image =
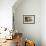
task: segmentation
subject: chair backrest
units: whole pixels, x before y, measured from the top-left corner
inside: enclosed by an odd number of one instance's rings
[[[16,41],[15,39],[16,43],[16,46],[21,46],[22,44],[22,33],[15,33],[15,37]]]
[[[31,40],[26,40],[25,42],[25,46],[35,46],[35,43]]]

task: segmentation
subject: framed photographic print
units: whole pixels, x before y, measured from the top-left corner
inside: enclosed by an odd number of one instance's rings
[[[23,23],[26,24],[35,24],[35,15],[23,15]]]

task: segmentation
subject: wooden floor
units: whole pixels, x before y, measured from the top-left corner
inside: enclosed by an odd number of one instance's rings
[[[15,39],[11,40],[6,40],[6,42],[2,43],[0,46],[16,46],[15,43]]]

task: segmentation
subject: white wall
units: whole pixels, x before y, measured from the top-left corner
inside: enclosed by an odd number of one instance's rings
[[[41,37],[42,39],[41,38],[42,42],[42,46],[46,46],[46,0],[42,0],[41,3]]]
[[[41,7],[41,1],[39,0],[23,0],[23,1],[17,8],[15,7],[16,8],[12,10],[14,10],[15,22],[15,27],[18,31],[23,33],[25,38],[28,37],[26,38],[31,39],[35,41],[36,45],[37,46],[41,46],[41,30],[40,19]],[[23,24],[23,15],[35,15],[35,24]],[[15,4],[14,6],[16,6]]]
[[[43,44],[41,46],[46,46],[46,0],[41,0],[41,2],[40,2],[40,0],[39,1],[38,0],[36,1],[37,4],[36,5],[39,5],[38,7],[36,6],[36,9],[34,8],[35,7],[35,4],[33,2],[35,2],[35,0],[30,0],[30,1],[27,0],[22,3],[21,3],[21,5],[18,6],[18,7],[15,6],[15,4],[13,9],[13,11],[16,11],[14,13],[15,14],[15,26],[17,28],[18,31],[23,32],[24,36],[28,36],[25,34],[26,33],[31,35],[31,38],[34,37],[35,40],[38,41],[39,39],[41,39],[41,43]],[[33,25],[32,24],[28,24],[28,25],[27,24],[23,24],[23,14],[29,14],[30,15],[30,14],[33,14],[32,7],[33,7],[33,9],[35,9],[35,11],[34,12],[37,11],[37,13],[34,14],[37,15],[36,19],[38,19],[36,20],[36,24]],[[41,10],[41,15],[38,16],[38,13],[40,13],[39,11],[39,9]],[[35,32],[39,32],[40,34],[37,35],[36,37]],[[40,29],[39,21],[40,21],[41,24],[41,30]],[[40,40],[39,43],[37,42],[37,45],[40,46],[38,45],[40,43]],[[41,6],[40,6],[40,3],[41,3]],[[38,11],[36,10],[38,8]],[[41,37],[40,37],[40,34],[41,34]],[[29,2],[28,4],[27,2]],[[34,4],[32,5],[32,3]],[[41,9],[39,7],[41,7]],[[39,17],[41,18],[39,19]],[[37,38],[39,36],[39,38]],[[29,4],[31,4],[29,5]],[[38,20],[40,20],[38,21]],[[30,37],[29,35],[28,35]],[[27,2],[26,1],[27,1]],[[30,2],[31,1],[31,2]],[[24,4],[23,4],[24,3]],[[30,5],[31,5],[31,6]],[[28,6],[29,6],[29,7]],[[37,26],[36,25],[37,25]],[[39,25],[39,26],[38,26]],[[35,29],[34,28],[35,28]]]
[[[17,1],[15,0],[0,0],[0,27],[6,27],[10,29],[12,28],[12,8],[13,4]]]

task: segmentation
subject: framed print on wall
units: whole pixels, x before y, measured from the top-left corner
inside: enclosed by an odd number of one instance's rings
[[[23,24],[35,24],[35,15],[23,15]]]

